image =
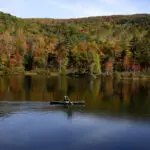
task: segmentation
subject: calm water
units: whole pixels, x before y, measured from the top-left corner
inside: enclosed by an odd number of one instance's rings
[[[149,150],[150,146],[149,142],[150,136],[150,81],[129,80],[121,81],[117,81],[109,79],[95,79],[85,78],[75,79],[67,77],[53,77],[49,78],[43,77],[37,77],[12,76],[8,77],[0,78],[0,150],[45,150],[49,149],[56,150],[88,150],[99,149],[114,150],[145,149]],[[86,102],[85,107],[69,107],[71,108],[49,106],[49,102],[53,100],[61,100],[64,95],[68,95],[73,101],[80,100],[85,100]]]

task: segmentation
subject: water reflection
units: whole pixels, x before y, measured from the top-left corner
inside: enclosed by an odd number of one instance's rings
[[[131,80],[120,81],[109,79],[105,79],[103,78],[99,79],[81,78],[77,79],[66,77],[49,77],[51,78],[37,76],[33,77],[15,76],[0,78],[0,148],[3,150],[26,150],[26,149],[30,150],[37,149],[35,150],[51,149],[58,150],[62,149],[81,150],[101,149],[110,150],[115,150],[142,149],[149,150],[150,148],[149,144],[150,132],[150,121],[149,117],[150,113],[150,86],[149,81]],[[84,99],[86,103],[85,107],[53,107],[49,105],[49,100],[61,100],[64,95],[69,95],[72,100],[79,100]]]
[[[60,77],[43,77],[37,76],[33,77],[23,76],[11,76],[7,77],[0,78],[0,101],[23,101],[48,102],[52,100],[61,100],[64,95],[68,95],[72,100],[79,100],[83,99],[86,101],[86,105],[85,110],[88,111],[111,113],[115,113],[143,115],[150,115],[150,86],[149,81],[145,80],[129,80],[119,81],[111,79],[103,79],[105,78],[98,79],[82,78],[76,79],[64,76]]]

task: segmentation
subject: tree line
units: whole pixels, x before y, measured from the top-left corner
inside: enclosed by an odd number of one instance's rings
[[[31,70],[37,68],[48,68],[59,71],[63,73],[98,74],[102,72],[125,71],[141,71],[143,70],[148,71],[150,64],[150,15],[140,15],[120,16],[98,17],[94,17],[78,19],[61,20],[49,19],[22,19],[0,12],[0,66],[1,70],[5,67],[9,68],[18,66],[22,66],[27,70]]]

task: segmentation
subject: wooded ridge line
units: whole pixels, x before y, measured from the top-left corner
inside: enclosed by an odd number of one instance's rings
[[[62,73],[67,73],[94,74],[100,74],[101,72],[128,71],[143,71],[148,72],[150,65],[150,14],[121,15],[107,16],[72,19],[43,19],[38,18],[24,19],[0,12],[0,70],[3,71],[7,68],[20,67],[24,68],[26,70],[32,70],[36,68],[48,68],[52,70],[56,70]]]

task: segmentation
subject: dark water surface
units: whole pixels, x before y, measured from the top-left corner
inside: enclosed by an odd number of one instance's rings
[[[131,80],[117,81],[110,79],[95,79],[85,78],[75,79],[67,77],[49,77],[51,78],[37,76],[33,77],[15,76],[7,77],[0,78],[0,150],[77,150],[91,150],[95,149],[110,150],[125,150],[134,149],[149,150],[150,148],[150,81],[144,80]],[[62,100],[64,95],[68,95],[73,101],[80,100],[85,100],[86,102],[85,107],[68,107],[70,108],[62,107],[50,106],[49,102],[53,100]]]

